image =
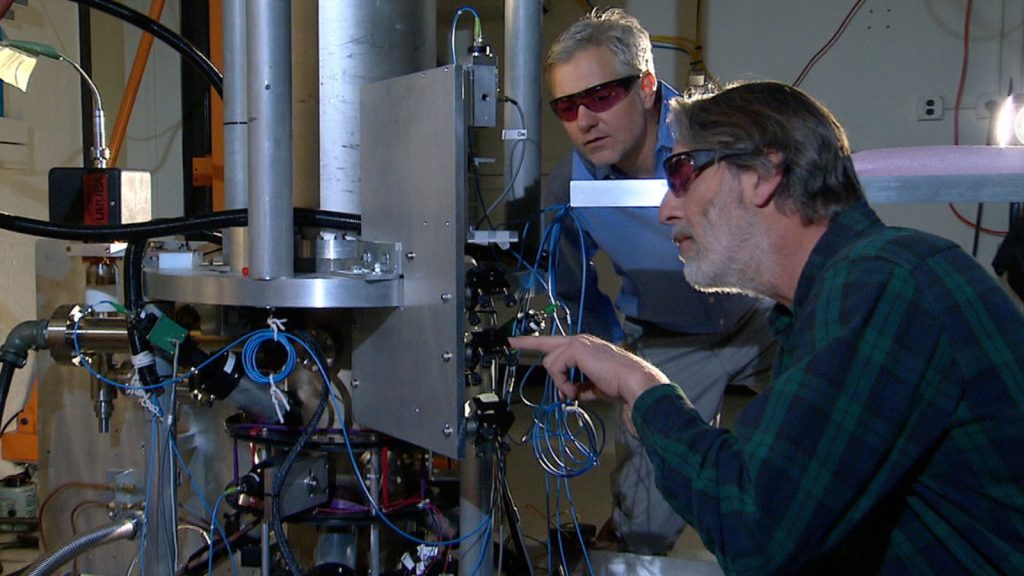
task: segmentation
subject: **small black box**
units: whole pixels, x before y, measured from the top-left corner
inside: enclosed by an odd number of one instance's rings
[[[110,224],[114,225],[149,221],[152,217],[150,176],[148,172],[115,168],[56,167],[49,170],[49,221],[56,223],[73,225],[88,224],[93,225]]]

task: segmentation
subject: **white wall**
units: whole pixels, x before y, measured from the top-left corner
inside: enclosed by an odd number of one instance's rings
[[[178,53],[155,39],[137,96],[126,135],[116,167],[150,172],[152,179],[152,204],[154,217],[177,217],[183,214],[183,179],[181,153],[181,75],[182,61]],[[107,116],[108,136],[112,133],[128,77],[134,61],[141,31],[101,12],[91,11],[94,68],[97,84],[103,97]],[[160,23],[172,30],[179,31],[179,1],[165,1]],[[149,14],[150,0],[119,0],[124,4],[144,14]]]
[[[79,76],[67,63],[42,59],[37,65],[29,83],[28,94],[9,86],[3,86],[6,117],[24,122],[27,127],[27,160],[23,162],[0,161],[0,210],[15,215],[45,220],[48,212],[47,175],[50,167],[80,165],[82,158]],[[0,271],[0,327],[3,338],[15,326],[24,321],[36,319],[35,238],[0,230]],[[14,16],[0,22],[9,38],[40,41],[52,45],[70,58],[78,59],[77,11],[74,3],[34,0],[26,6],[17,5],[13,8]],[[27,388],[35,377],[35,357],[30,353],[28,365],[16,373],[3,418],[4,422],[21,408]],[[0,477],[14,470],[5,461],[0,468]]]
[[[847,129],[854,150],[903,146],[953,144],[953,109],[961,67],[965,0],[867,0],[852,20],[843,36],[809,73],[801,87],[824,103]],[[722,80],[765,79],[793,82],[810,59],[832,35],[855,2],[823,2],[811,0],[724,0],[703,3],[707,10],[705,57],[709,70]],[[1024,82],[1022,30],[1024,3],[1019,0],[982,0],[973,3],[969,65],[960,114],[960,144],[986,144],[989,122],[987,111],[979,118],[979,104],[995,94],[1005,94],[1011,77],[1017,92]],[[875,207],[888,223],[925,229],[957,241],[969,251],[973,236],[972,229],[956,220],[946,204]],[[941,96],[947,106],[942,121],[918,121],[918,99],[924,96]],[[982,225],[1005,231],[1007,223],[1006,204],[987,204]],[[987,269],[1001,238],[981,235],[979,259]],[[976,204],[958,205],[960,212],[973,220]]]

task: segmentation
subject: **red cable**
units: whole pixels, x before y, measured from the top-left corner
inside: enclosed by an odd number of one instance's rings
[[[969,62],[970,22],[973,4],[973,0],[968,0],[966,5],[963,32],[962,62],[954,108],[954,145],[959,145],[959,116],[968,68]]]
[[[954,204],[949,203],[948,206],[956,217],[958,219],[963,223],[972,228],[977,228],[980,232],[991,235],[1002,237],[1006,235],[1007,231],[996,230],[987,228],[976,223],[961,214],[957,209]]]
[[[959,120],[962,101],[969,64],[970,21],[973,7],[973,0],[968,0],[966,5],[963,29],[963,38],[962,61],[961,69],[954,106],[954,145],[959,145]],[[979,222],[974,222],[962,215],[956,208],[952,202],[947,205],[958,220],[970,227],[986,234],[997,236],[1005,236],[1006,231],[994,230],[981,226]]]

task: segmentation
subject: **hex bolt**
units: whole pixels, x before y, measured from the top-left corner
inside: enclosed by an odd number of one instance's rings
[[[317,494],[319,487],[319,479],[314,475],[310,471],[310,475],[305,479],[304,483],[306,487],[309,497],[313,497]]]

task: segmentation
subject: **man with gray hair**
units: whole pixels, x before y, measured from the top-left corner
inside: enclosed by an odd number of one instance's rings
[[[626,345],[681,383],[705,422],[716,422],[726,386],[736,384],[757,388],[766,380],[776,344],[766,324],[769,302],[741,295],[699,293],[678,272],[679,263],[671,246],[658,241],[666,233],[651,210],[629,209],[613,211],[561,212],[559,249],[548,257],[555,273],[557,297],[568,307],[576,330]],[[668,103],[678,92],[656,78],[649,34],[634,17],[619,9],[594,10],[565,30],[548,50],[545,69],[552,97],[551,108],[562,124],[575,148],[545,179],[542,194],[543,206],[568,205],[570,180],[665,178],[662,163],[671,152],[672,142],[666,121]],[[617,465],[612,477],[613,512],[601,536],[622,539],[630,551],[662,555],[672,549],[685,525],[656,490],[650,462],[636,439],[621,431],[617,438]],[[594,257],[599,250],[609,256],[622,283],[616,302],[599,291]]]
[[[730,432],[709,426],[667,374],[622,349],[588,335],[511,338],[512,347],[545,352],[544,365],[563,396],[620,400],[657,471],[657,483],[675,510],[695,528],[727,574],[1024,574],[1024,463],[1020,447],[1024,423],[1024,315],[994,278],[954,242],[917,231],[884,225],[868,205],[855,172],[845,132],[823,106],[795,88],[769,81],[736,86],[704,100],[673,101],[674,153],[664,160],[669,188],[659,212],[685,268],[687,279],[706,290],[728,289],[760,294],[777,301],[770,322],[781,344],[769,388],[748,404]]]

